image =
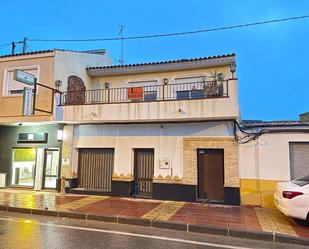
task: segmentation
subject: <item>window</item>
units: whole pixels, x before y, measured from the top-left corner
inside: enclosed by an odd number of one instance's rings
[[[12,162],[12,167],[11,184],[13,185],[26,186],[33,187],[34,183],[35,170],[36,160],[36,149],[34,148],[15,148],[17,149],[13,149]]]
[[[205,76],[200,75],[202,76],[181,77],[175,78],[175,83],[174,87],[173,87],[176,94],[176,98],[179,99],[190,99],[203,98],[205,97],[203,89],[205,78]]]
[[[141,98],[145,101],[152,101],[157,100],[159,91],[159,89],[157,86],[158,80],[135,80],[137,81],[132,81],[128,82],[128,88],[143,87],[143,98]]]
[[[22,95],[24,87],[28,87],[33,88],[33,86],[22,83],[14,80],[14,71],[15,69],[19,69],[32,74],[38,77],[39,73],[39,66],[31,66],[27,67],[22,67],[5,69],[4,72],[4,80],[3,95],[6,96],[11,96]]]

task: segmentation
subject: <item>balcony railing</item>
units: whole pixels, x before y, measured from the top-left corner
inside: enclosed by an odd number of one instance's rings
[[[101,89],[80,91],[72,91],[61,93],[60,105],[80,105],[118,103],[129,103],[158,101],[179,100],[198,99],[217,98],[228,97],[228,80],[220,80],[216,81],[210,81],[198,82],[182,83],[162,85],[142,86],[136,87]]]

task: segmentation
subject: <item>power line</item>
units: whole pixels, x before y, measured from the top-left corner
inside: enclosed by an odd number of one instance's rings
[[[121,37],[103,38],[81,39],[29,39],[29,41],[40,42],[87,42],[108,41],[124,40],[143,39],[154,38],[163,37],[174,36],[187,35],[201,33],[219,31],[232,29],[243,28],[245,27],[261,25],[273,23],[289,21],[293,20],[309,18],[309,15],[305,15],[301,16],[297,16],[285,18],[268,20],[264,21],[242,24],[227,26],[208,29],[197,30],[193,31],[177,32],[173,33],[157,34],[151,35],[137,36]]]
[[[15,42],[13,41],[11,42],[3,44],[0,44],[0,47],[5,46],[11,46],[13,42],[16,44],[20,44],[24,42],[22,41],[17,41]]]
[[[13,43],[7,43],[3,44],[0,44],[0,47],[7,46],[9,46]]]

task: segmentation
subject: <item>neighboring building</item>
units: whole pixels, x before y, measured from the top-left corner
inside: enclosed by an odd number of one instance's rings
[[[244,205],[260,205],[264,207],[274,207],[274,201],[273,196],[276,183],[280,181],[288,181],[299,178],[303,176],[309,175],[309,122],[301,121],[272,121],[268,122],[258,121],[243,121],[241,125],[245,132],[257,134],[256,138],[249,142],[239,145],[239,163],[240,171],[241,203]],[[249,135],[243,142],[256,135]],[[249,134],[241,134],[243,136]]]
[[[304,113],[299,115],[300,116],[300,120],[303,121],[309,122],[309,112]]]
[[[230,204],[240,204],[238,157],[238,145],[234,138],[234,120],[239,119],[237,80],[234,76],[235,66],[235,54],[184,60],[126,65],[88,67],[87,72],[90,82],[83,91],[69,91],[62,94],[61,103],[63,108],[64,134],[62,157],[62,175],[71,180],[71,192],[76,193],[92,193],[125,196],[135,194],[140,197],[160,199],[192,201],[204,200]],[[84,89],[80,83],[78,89]]]
[[[23,96],[23,87],[33,87],[14,80],[14,73],[15,69],[23,70],[36,76],[37,82],[52,88],[56,88],[55,81],[57,81],[59,90],[66,91],[68,79],[75,80],[80,78],[84,81],[86,85],[91,81],[84,68],[88,66],[107,65],[111,63],[104,50],[92,52],[78,52],[58,50],[46,50],[19,54],[12,55],[0,56],[0,87],[1,91],[0,100],[0,173],[7,173],[7,185],[17,187],[26,187],[38,189],[46,188],[51,189],[55,189],[60,170],[62,141],[60,137],[62,128],[62,124],[56,122],[62,119],[62,108],[52,104],[59,102],[59,96],[53,94],[53,90],[38,86],[36,97],[36,108],[48,112],[36,111],[35,115],[27,116],[22,116]],[[62,84],[58,84],[61,80]]]

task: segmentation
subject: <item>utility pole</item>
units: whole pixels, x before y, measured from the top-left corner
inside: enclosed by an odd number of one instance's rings
[[[27,41],[28,43],[28,38],[26,37],[24,37],[23,42],[22,41],[23,45],[22,52],[25,53],[26,53],[28,48]]]
[[[120,25],[120,28],[119,35],[121,39],[121,55],[120,64],[123,65],[124,63],[124,56],[123,41],[124,27],[125,27],[124,25]]]

